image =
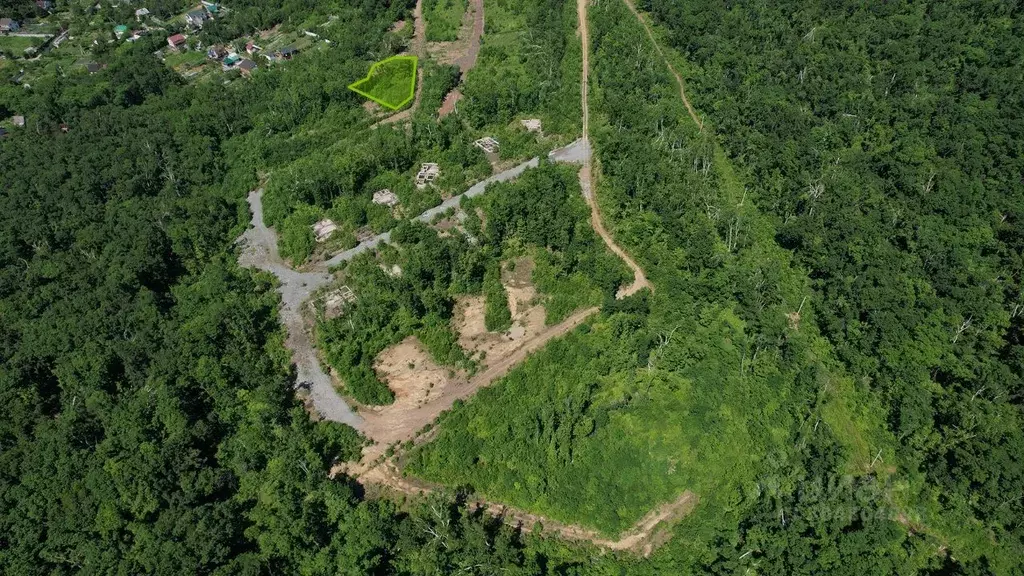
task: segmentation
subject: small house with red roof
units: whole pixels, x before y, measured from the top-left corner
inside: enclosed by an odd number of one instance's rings
[[[179,33],[168,37],[167,41],[170,48],[174,50],[178,50],[184,47],[187,39],[184,35]]]

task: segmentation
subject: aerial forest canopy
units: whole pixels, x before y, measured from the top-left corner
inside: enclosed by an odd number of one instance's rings
[[[581,53],[577,3],[569,0],[482,0],[487,19],[477,67],[465,74],[448,55],[476,0],[423,0],[426,40],[435,45],[420,63],[417,104],[401,122],[385,123],[347,85],[364,76],[372,62],[413,50],[413,0],[231,1],[188,40],[202,50],[169,55],[164,31],[117,44],[111,24],[137,22],[134,11],[146,5],[157,29],[195,6],[171,0],[113,4],[56,0],[53,4],[0,1],[0,15],[37,27],[56,17],[80,39],[30,58],[3,50],[0,72],[0,574],[514,574],[544,576],[691,574],[900,574],[930,576],[1024,573],[1024,5],[993,1],[810,2],[601,0],[589,4],[590,130],[597,203],[613,236],[644,270],[654,289],[616,298],[630,272],[594,232],[576,169],[542,159],[579,136]],[[545,327],[586,309],[594,313],[479,393],[440,415],[424,442],[404,446],[402,480],[447,487],[423,498],[366,488],[351,470],[369,440],[347,425],[313,417],[295,394],[296,375],[274,276],[239,267],[236,239],[249,223],[248,192],[264,189],[265,223],[278,231],[281,257],[292,267],[310,266],[358,243],[359,234],[391,232],[391,244],[355,257],[340,271],[357,296],[340,317],[314,319],[314,341],[351,401],[385,406],[396,399],[373,362],[382,351],[414,336],[440,368],[476,374],[485,359],[461,348],[455,321],[459,298],[480,298],[487,331],[504,334],[513,324],[507,276],[525,262]],[[318,43],[286,62],[264,63],[251,77],[181,74],[178,61],[206,62],[205,47],[271,31]],[[450,229],[408,219],[496,171],[537,155],[540,165],[463,202],[461,220]],[[682,497],[690,506],[644,550],[608,551],[600,543],[627,534],[653,511]],[[515,506],[545,520],[518,525],[467,504],[478,498]],[[412,176],[428,160],[445,167],[436,185],[418,190]],[[372,193],[386,187],[402,199],[399,211],[372,202]],[[318,243],[311,225],[329,217],[338,227],[333,238]],[[587,534],[579,542],[552,536],[551,524]],[[493,133],[502,149],[488,155],[473,141]],[[461,99],[448,115],[438,112],[456,87]],[[543,118],[543,130],[528,133],[520,122]],[[695,122],[671,69],[680,73]]]

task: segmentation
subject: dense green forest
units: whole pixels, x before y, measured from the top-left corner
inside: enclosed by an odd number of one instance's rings
[[[850,82],[874,55],[864,55],[843,76],[828,62],[848,59],[849,38],[867,36],[865,14],[836,8],[835,22],[811,10],[795,24],[789,9],[656,3],[672,38],[707,65],[698,69],[668,51],[675,64],[695,78],[697,108],[710,114],[702,131],[691,123],[659,54],[622,3],[602,3],[591,8],[595,69],[596,141],[603,179],[600,199],[617,222],[616,233],[639,255],[658,292],[628,322],[618,310],[571,338],[573,351],[586,347],[604,321],[621,331],[576,362],[565,347],[534,358],[502,383],[443,418],[437,441],[417,451],[411,470],[436,480],[469,485],[492,497],[614,532],[685,487],[709,498],[675,532],[703,537],[670,543],[653,561],[661,570],[730,573],[750,568],[768,573],[1012,572],[1020,559],[1019,415],[1020,355],[1020,207],[1019,124],[1008,108],[1021,94],[1010,69],[989,69],[1004,82],[986,105],[991,121],[964,111],[930,129],[958,130],[958,153],[993,146],[994,160],[978,164],[975,177],[954,174],[959,160],[936,162],[937,148],[952,152],[950,134],[911,132],[915,109],[888,109],[885,120],[854,120],[833,98],[866,104],[842,86],[806,85],[812,58],[833,83]],[[934,194],[945,167],[949,199],[929,198],[932,214],[894,192]],[[919,182],[894,150],[912,144],[928,169]],[[1004,47],[1017,44],[1007,11],[990,15],[977,14],[1006,35]],[[966,143],[962,123],[968,121],[1004,131]],[[643,428],[628,425],[629,415],[669,400],[678,404],[642,418]],[[889,20],[909,19],[924,9],[888,6]],[[736,318],[715,331],[712,311],[723,308]],[[713,367],[708,349],[725,348],[735,355]],[[931,43],[953,43],[942,26],[933,24]],[[856,125],[865,132],[826,152]],[[806,53],[807,73],[785,59]],[[629,445],[646,432],[654,436],[647,445]],[[978,108],[983,97],[957,95]],[[893,42],[882,23],[874,34]],[[609,503],[642,502],[611,511]],[[887,54],[908,54],[890,45]]]
[[[724,148],[743,168],[751,199],[774,217],[778,240],[812,276],[817,323],[851,373],[865,382],[884,405],[887,426],[897,441],[900,469],[921,482],[924,496],[951,517],[977,519],[995,543],[1020,558],[1024,545],[1024,434],[1020,412],[1024,370],[1024,124],[1019,109],[1024,93],[1020,55],[1024,47],[1024,14],[1019,3],[973,2],[808,5],[799,11],[763,4],[735,5],[656,2],[651,5],[668,41],[688,59],[694,103],[711,115]]]
[[[348,427],[312,421],[293,397],[291,374],[276,313],[277,297],[268,278],[237,269],[232,243],[246,217],[243,199],[263,168],[303,156],[322,139],[307,127],[342,130],[358,121],[358,104],[341,80],[357,75],[363,48],[335,46],[330,53],[311,54],[244,84],[186,84],[151,55],[154,44],[140,43],[111,55],[108,69],[92,76],[60,77],[2,93],[4,111],[29,110],[29,128],[0,140],[0,319],[0,564],[3,574],[123,573],[324,574],[496,572],[504,569],[540,574],[551,561],[543,550],[527,552],[522,538],[490,517],[472,514],[444,499],[399,510],[385,500],[365,500],[361,488],[342,477],[331,481],[327,472],[332,463],[357,456],[362,440]],[[401,13],[381,3],[368,3],[336,24],[366,30]],[[372,47],[372,34],[353,34]]]
[[[503,142],[499,162],[511,164],[569,141],[579,132],[579,55],[575,1],[486,0],[487,28],[479,65],[464,79],[454,67],[424,61],[423,96],[409,129],[384,125],[347,86],[380,58],[405,50],[413,2],[238,1],[196,36],[208,44],[273,27],[319,26],[331,44],[239,81],[188,82],[153,55],[165,37],[94,48],[106,68],[95,74],[67,74],[44,53],[29,86],[0,84],[0,117],[25,113],[28,124],[0,141],[0,574],[517,574],[530,575],[771,574],[1020,574],[1024,547],[1024,435],[1020,412],[1024,371],[1024,73],[1024,15],[1018,2],[642,2],[665,53],[658,52],[623,0],[591,4],[591,126],[599,203],[614,236],[642,265],[655,288],[618,301],[614,294],[630,275],[593,232],[574,169],[546,163],[463,204],[462,235],[403,220],[492,172],[473,140],[491,134]],[[478,363],[459,347],[450,322],[456,297],[483,293],[489,330],[505,329],[510,317],[501,270],[528,256],[548,324],[595,304],[601,312],[441,418],[433,440],[406,453],[407,472],[451,487],[425,499],[380,497],[331,467],[358,457],[365,440],[348,426],[312,420],[297,399],[272,276],[238,269],[234,241],[249,219],[245,194],[264,185],[267,223],[280,229],[282,254],[297,263],[353,243],[356,229],[392,230],[393,245],[357,258],[338,273],[359,295],[342,318],[317,320],[323,354],[358,400],[379,405],[392,397],[372,369],[375,354],[412,333],[441,365],[473,372]],[[472,493],[614,536],[687,489],[700,501],[650,557],[604,551],[514,528],[463,503]],[[428,34],[451,34],[465,1],[427,2]],[[73,7],[75,21],[131,17],[135,4]],[[438,189],[415,190],[410,177],[425,160],[446,168]],[[662,56],[681,70],[703,126],[691,122]],[[342,230],[326,247],[313,242],[309,225],[323,216],[336,220]],[[399,194],[404,212],[392,213],[369,200],[383,186]],[[438,120],[440,101],[461,81],[459,112]],[[38,16],[34,2],[2,2],[2,16]],[[171,0],[146,3],[158,17],[169,17],[189,6]],[[545,136],[527,134],[517,121],[541,117]]]

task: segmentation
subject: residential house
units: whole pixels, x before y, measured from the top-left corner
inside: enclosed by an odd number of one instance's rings
[[[257,45],[252,41],[248,41],[245,47],[246,53],[251,56],[255,55],[255,54],[263,49]]]
[[[242,59],[238,64],[238,68],[243,76],[248,77],[252,74],[253,71],[257,68],[257,64],[253,61],[249,59]]]
[[[36,0],[37,9],[38,8],[41,10],[45,10],[49,11],[53,6],[53,2],[50,0]]]
[[[168,37],[167,41],[170,48],[177,51],[186,48],[186,43],[187,37],[180,33]]]
[[[117,39],[123,38],[128,31],[128,27],[125,25],[118,25],[114,27],[114,34]]]
[[[241,57],[236,53],[233,52],[224,57],[222,61],[223,69],[226,70],[230,69],[241,61]]]
[[[224,58],[227,54],[227,50],[218,45],[214,45],[209,47],[206,53],[207,58],[214,60],[220,60]]]
[[[203,8],[211,15],[211,17],[219,13],[220,11],[220,5],[216,3],[210,2],[204,0],[202,3]]]
[[[0,18],[0,34],[7,34],[19,30],[20,26],[19,22],[16,21],[10,18]]]
[[[104,68],[102,64],[94,62],[90,62],[86,64],[86,69],[89,74],[94,74],[98,72]]]
[[[279,57],[284,60],[291,60],[298,51],[294,46],[288,46],[281,49],[278,53]]]
[[[150,14],[150,11],[144,7],[139,9],[135,10],[135,16],[137,21],[141,22],[143,18],[144,18]]]
[[[11,118],[13,126],[21,128],[25,126],[25,117],[22,115],[16,115]]]
[[[207,18],[207,13],[202,10],[194,10],[186,13],[185,18],[186,23],[191,26],[197,28],[201,28]]]

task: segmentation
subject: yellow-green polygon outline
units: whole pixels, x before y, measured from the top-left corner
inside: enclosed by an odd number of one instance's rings
[[[418,61],[416,56],[403,56],[399,55],[390,57],[375,63],[371,67],[366,77],[349,85],[349,89],[391,110],[398,110],[407,104],[414,98],[417,68]],[[396,76],[395,68],[389,64],[401,61],[411,61],[412,66],[407,81],[404,76],[409,72],[403,69],[396,71],[401,77],[390,78],[386,76],[382,79],[393,87],[397,84],[408,85],[408,94],[402,94],[397,102],[393,94],[382,94],[380,88],[382,81],[381,75],[387,75]]]

